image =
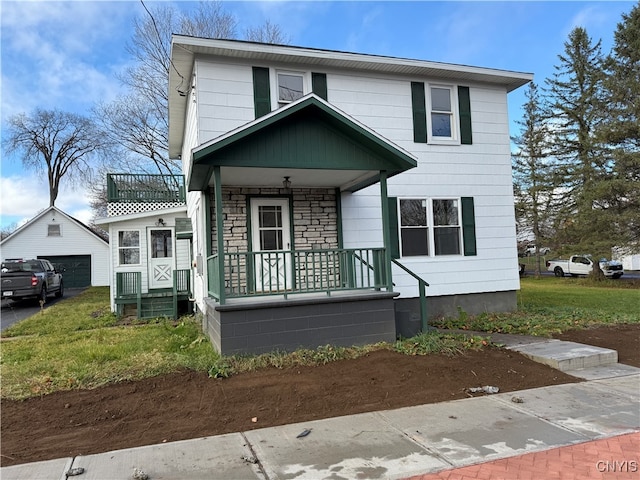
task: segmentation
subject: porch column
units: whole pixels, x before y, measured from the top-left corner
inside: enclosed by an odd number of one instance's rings
[[[390,249],[391,245],[391,238],[389,220],[389,207],[387,187],[387,171],[380,171],[380,180],[382,216],[383,238],[383,242],[385,250],[385,259],[386,277],[387,291],[393,291],[392,284],[391,257],[391,253]]]
[[[216,235],[218,267],[219,300],[220,306],[225,304],[225,288],[224,251],[224,226],[222,198],[222,194],[221,190],[222,186],[220,166],[214,166],[213,169],[215,204],[216,226]]]

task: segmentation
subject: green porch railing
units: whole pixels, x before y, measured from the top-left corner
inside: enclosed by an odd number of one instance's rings
[[[412,271],[402,264],[395,259],[392,258],[392,262],[418,281],[419,294],[420,310],[421,330],[424,334],[428,329],[427,314],[426,289],[429,285],[428,283]]]
[[[177,318],[178,306],[178,295],[191,295],[191,271],[188,269],[179,269],[173,271],[173,308],[174,318]]]
[[[215,254],[207,257],[207,265],[208,287],[208,295],[213,298],[219,301],[221,300],[221,293],[219,271],[219,267],[218,256],[219,255]]]
[[[116,283],[115,302],[118,307],[118,315],[122,314],[122,306],[126,304],[136,304],[139,317],[141,313],[143,301],[147,303],[159,294],[153,292],[145,293],[142,292],[142,272],[116,272]],[[171,296],[172,298],[168,299],[172,308],[173,317],[177,318],[178,304],[179,297],[191,296],[191,271],[188,269],[178,269],[173,271],[173,284],[171,292],[165,292],[160,295],[165,298]]]
[[[115,301],[118,306],[118,314],[121,315],[121,305],[128,303],[136,303],[138,311],[139,312],[141,308],[142,291],[141,280],[142,276],[141,272],[116,272],[116,294]]]
[[[186,198],[185,193],[185,184],[183,175],[121,174],[107,174],[107,202],[177,202],[184,203]]]
[[[386,284],[387,272],[385,260],[385,251],[382,247],[368,249],[344,249],[248,252],[228,252],[223,254],[224,286],[220,285],[219,256],[215,254],[207,258],[207,267],[209,282],[208,292],[210,296],[222,302],[227,298],[236,298],[266,295],[282,295],[286,297],[291,294],[323,292],[329,295],[333,292],[348,290],[391,290],[391,286]]]

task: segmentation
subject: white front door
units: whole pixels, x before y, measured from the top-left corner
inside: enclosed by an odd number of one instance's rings
[[[291,238],[289,208],[289,200],[284,198],[252,198],[251,203],[252,249],[255,256],[254,264],[255,268],[255,284],[257,292],[276,292],[291,289],[292,285],[292,276],[291,253],[284,253],[291,250]]]
[[[149,289],[173,288],[173,271],[175,267],[173,233],[172,228],[154,228],[148,230],[149,247],[148,252],[149,284]]]

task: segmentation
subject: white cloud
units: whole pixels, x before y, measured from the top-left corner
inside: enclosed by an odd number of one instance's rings
[[[32,218],[49,206],[49,190],[47,182],[34,175],[25,174],[0,177],[0,206],[2,227],[15,223],[19,225]],[[89,222],[93,215],[89,207],[89,197],[87,191],[82,186],[62,186],[56,201],[56,206],[68,214],[85,223]]]
[[[121,89],[120,83],[113,74],[129,60],[124,45],[131,38],[133,16],[137,11],[140,4],[132,2],[64,2],[33,1],[29,2],[2,2],[2,112],[3,120],[9,115],[32,110],[37,107],[48,109],[56,108],[77,113],[87,113],[94,103],[101,100],[110,102]]]

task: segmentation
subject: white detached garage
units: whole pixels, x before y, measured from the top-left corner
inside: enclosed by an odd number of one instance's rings
[[[72,288],[92,286],[109,286],[109,244],[84,224],[53,206],[46,209],[0,242],[0,255],[2,260],[40,258],[51,260],[56,268],[63,270],[65,288]]]

